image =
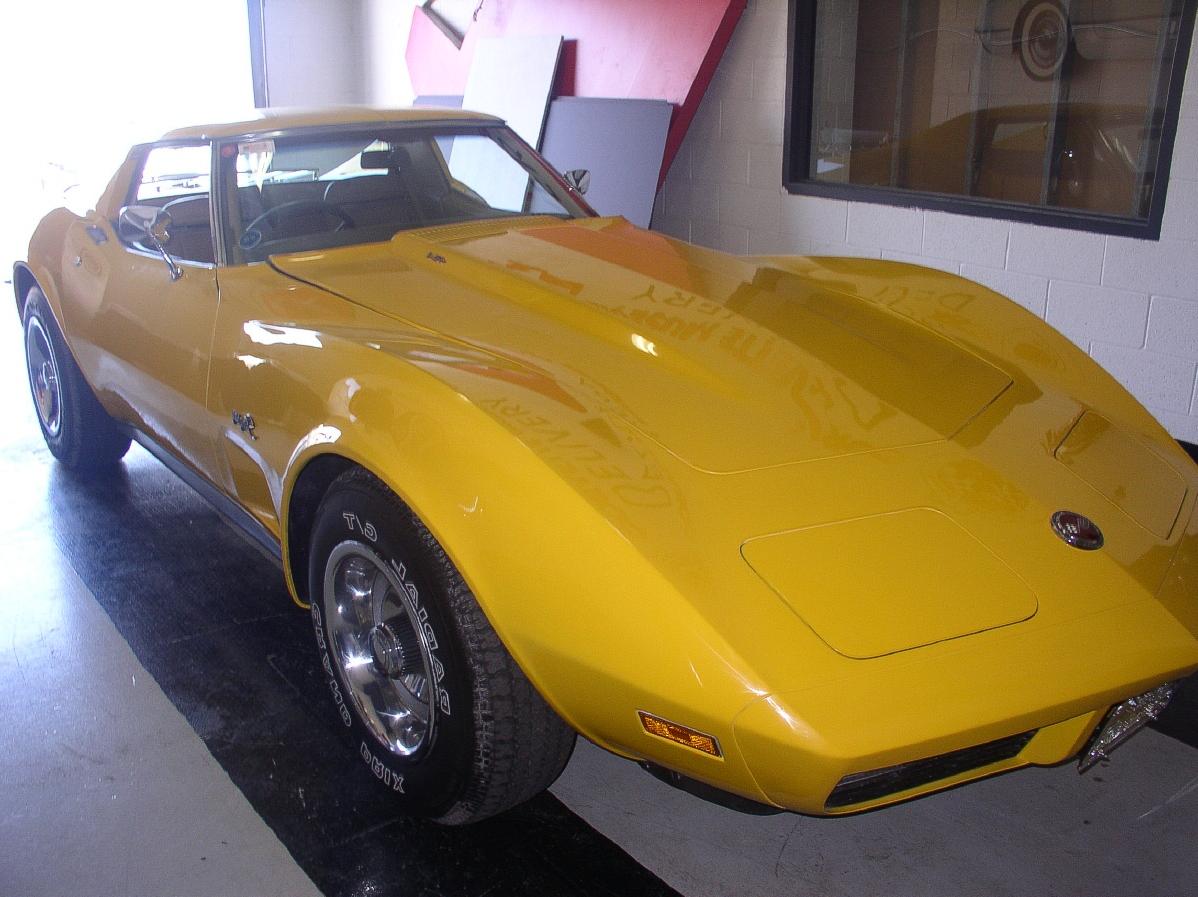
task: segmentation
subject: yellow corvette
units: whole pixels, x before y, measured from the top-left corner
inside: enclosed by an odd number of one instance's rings
[[[131,152],[90,215],[53,211],[42,221],[14,278],[36,410],[50,451],[66,466],[95,473],[114,466],[135,438],[280,556],[291,594],[310,611],[328,686],[358,756],[407,811],[458,824],[493,815],[549,786],[567,761],[576,733],[685,786],[815,815],[860,811],[1029,764],[1095,761],[1161,710],[1174,682],[1198,669],[1198,467],[1132,397],[1063,336],[1003,297],[957,277],[899,263],[825,258],[735,258],[602,217],[499,121],[472,113],[360,110],[290,113],[176,131]]]

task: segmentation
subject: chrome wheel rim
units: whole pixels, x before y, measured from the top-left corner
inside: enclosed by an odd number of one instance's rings
[[[31,316],[26,329],[26,353],[28,374],[35,405],[42,425],[49,435],[56,437],[61,430],[62,420],[61,387],[58,367],[52,344],[39,318]]]
[[[344,541],[329,555],[324,576],[323,602],[331,650],[360,718],[378,741],[396,756],[408,757],[418,752],[430,739],[435,721],[435,685],[431,652],[416,603],[401,582],[395,570],[365,544],[355,541]]]

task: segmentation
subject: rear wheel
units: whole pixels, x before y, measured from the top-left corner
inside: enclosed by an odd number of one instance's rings
[[[309,576],[312,618],[321,659],[335,704],[359,756],[407,812],[453,825],[482,820],[531,798],[554,782],[569,758],[576,737],[533,688],[493,630],[471,592],[437,542],[419,520],[384,484],[363,469],[352,469],[336,480],[319,508],[312,534]]]
[[[25,351],[30,388],[42,434],[51,453],[64,465],[80,471],[95,471],[113,467],[128,450],[131,440],[103,409],[79,370],[65,343],[41,290],[35,286],[27,293],[24,309]]]

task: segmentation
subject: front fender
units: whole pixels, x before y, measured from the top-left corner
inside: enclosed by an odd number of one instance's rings
[[[64,314],[62,300],[61,277],[67,230],[79,218],[65,208],[59,208],[47,214],[39,223],[30,240],[27,262],[14,264],[13,283],[18,314],[23,315],[24,300],[29,288],[35,285],[41,289],[65,339],[71,345],[71,336],[63,326]]]
[[[633,520],[599,505],[621,501],[661,502],[665,493],[646,482],[638,493],[615,475],[619,457],[581,452],[586,427],[576,431],[557,420],[553,444],[586,461],[594,489],[579,488],[577,465],[566,471],[535,444],[541,420],[528,399],[527,380],[477,374],[483,359],[472,353],[466,366],[449,361],[462,350],[442,345],[435,354],[425,339],[418,350],[384,342],[382,351],[358,354],[349,368],[356,373],[321,390],[333,410],[295,442],[283,475],[280,520],[289,521],[303,472],[323,458],[343,458],[376,474],[419,516],[451,558],[509,651],[551,706],[583,736],[621,755],[647,759],[758,800],[764,799],[736,751],[717,759],[645,734],[636,711],[642,709],[715,735],[723,745],[735,745],[730,722],[764,687],[721,628],[694,606],[689,590],[641,551],[641,542],[630,537]],[[738,595],[741,615],[779,635],[802,627],[746,567]],[[293,594],[302,594],[290,574],[295,551],[283,525],[285,565]],[[597,444],[612,445],[612,436],[580,412],[600,434]],[[544,402],[560,401],[546,388]]]

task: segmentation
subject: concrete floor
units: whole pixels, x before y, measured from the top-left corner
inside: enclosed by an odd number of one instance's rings
[[[0,554],[0,630],[6,643],[0,655],[0,677],[7,697],[0,706],[0,775],[4,810],[0,817],[0,894],[188,895],[259,894],[316,895],[320,893],[232,782],[190,726],[142,666],[73,570],[39,533],[7,536]]]
[[[337,739],[325,740],[329,711],[304,636],[306,621],[288,603],[277,572],[154,461],[135,449],[115,486],[84,488],[54,466],[37,433],[21,366],[19,329],[12,314],[0,318],[0,402],[9,423],[0,439],[0,478],[7,501],[0,534],[0,895],[281,894],[482,894],[888,895],[1198,895],[1198,749],[1154,731],[1143,732],[1091,774],[1079,775],[1073,766],[1024,770],[886,810],[845,819],[741,815],[678,792],[590,745],[581,744],[552,795],[470,830],[448,830],[389,816],[384,797]]]
[[[553,790],[567,805],[681,893],[695,897],[737,894],[758,897],[930,897],[1031,897],[1044,894],[1101,897],[1198,895],[1198,751],[1156,732],[1146,730],[1121,749],[1108,767],[1081,777],[1074,766],[1025,770],[873,813],[838,819],[820,819],[789,814],[752,818],[698,800],[645,777],[637,768],[588,745],[581,748]]]

